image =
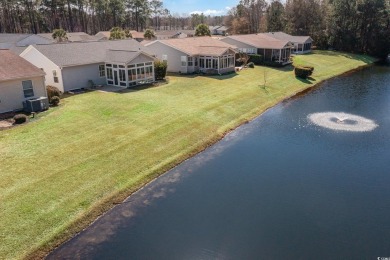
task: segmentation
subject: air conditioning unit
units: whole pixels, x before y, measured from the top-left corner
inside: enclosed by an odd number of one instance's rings
[[[30,99],[23,102],[23,107],[26,112],[38,112],[46,110],[49,108],[49,102],[47,97],[38,97],[40,98]]]

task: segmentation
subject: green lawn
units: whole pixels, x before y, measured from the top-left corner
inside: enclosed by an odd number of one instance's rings
[[[282,100],[323,80],[372,62],[370,57],[327,52],[316,52],[315,54],[299,56],[294,62],[315,66],[313,78],[307,81],[294,78],[292,67],[277,69],[259,67],[244,70],[236,74],[210,77],[198,76],[169,76],[169,84],[119,93],[105,93],[96,91],[69,97],[63,100],[60,107],[41,114],[40,119],[25,125],[0,132],[0,258],[22,258],[34,252],[44,253],[51,248],[85,226],[102,212],[163,172],[220,139],[226,132],[251,119]],[[264,73],[266,77],[266,87],[264,88]]]

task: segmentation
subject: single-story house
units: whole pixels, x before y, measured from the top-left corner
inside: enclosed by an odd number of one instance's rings
[[[97,40],[109,40],[110,36],[110,31],[101,31],[94,35]],[[132,35],[132,39],[137,40],[135,41],[142,42],[144,39],[144,33],[142,32],[138,32],[134,30],[130,30],[130,32]]]
[[[234,35],[225,37],[220,39],[220,41],[233,45],[237,46],[239,52],[250,54],[257,54],[262,55],[265,61],[271,61],[283,64],[284,65],[291,63],[290,59],[291,51],[293,47],[292,43],[286,40],[279,40],[264,34],[248,34],[246,35]]]
[[[155,31],[155,36],[157,37],[153,40],[177,39],[186,38],[190,37],[194,37],[195,33],[195,30],[162,30],[160,31]]]
[[[95,85],[110,85],[124,87],[128,87],[154,80],[154,60],[149,49],[133,39],[121,40],[71,43],[61,44],[37,45],[30,45],[20,56],[46,72],[46,84],[55,86],[60,90],[64,92],[72,90],[90,87],[92,83]]]
[[[95,41],[98,39],[94,36],[92,36],[84,32],[67,32],[66,34],[67,38],[68,38],[66,42],[80,42],[91,41]],[[45,38],[54,42],[56,42],[55,41],[52,36],[52,33],[39,33],[37,35]]]
[[[266,34],[268,35],[279,40],[286,40],[291,42],[294,46],[293,52],[297,54],[311,53],[313,40],[310,36],[294,36],[287,34],[283,32],[270,32]]]
[[[212,35],[223,35],[223,36],[227,34],[227,32],[228,28],[226,26],[220,25],[218,26],[209,26],[210,31]]]
[[[47,95],[44,78],[45,74],[42,70],[15,54],[9,50],[0,50],[0,113],[1,113],[23,109],[23,102],[28,99],[43,97],[47,97]]]
[[[203,72],[213,74],[220,74],[235,71],[235,57],[236,51],[234,46],[211,38],[212,37],[193,37],[189,38],[178,39],[156,40],[146,45],[158,59],[162,60],[167,62],[168,66],[167,70],[170,72],[183,73]]]

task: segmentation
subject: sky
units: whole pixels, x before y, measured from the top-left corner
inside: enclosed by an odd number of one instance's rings
[[[239,0],[163,0],[164,7],[168,9],[173,14],[177,13],[178,14],[204,13],[206,15],[212,15],[210,16],[218,15],[222,15],[226,14],[228,10],[238,4]]]

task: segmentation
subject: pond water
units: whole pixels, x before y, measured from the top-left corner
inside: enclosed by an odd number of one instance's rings
[[[188,160],[145,187],[99,219],[86,230],[50,254],[49,259],[241,259],[375,259],[379,257],[390,257],[390,67],[373,66],[369,68],[327,81],[313,91],[279,104],[248,124],[242,126],[202,153]],[[363,131],[353,131],[367,124],[371,126]]]

